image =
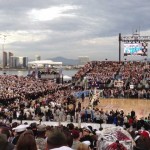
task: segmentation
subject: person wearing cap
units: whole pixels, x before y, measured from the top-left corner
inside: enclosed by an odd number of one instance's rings
[[[136,146],[134,148],[135,150],[139,148],[139,149],[144,150],[150,150],[150,139],[149,132],[145,130],[140,130],[142,131],[136,131],[136,136],[134,140],[136,144]]]
[[[79,141],[80,139],[80,135],[78,130],[72,130],[71,132],[73,139],[73,143],[71,148],[75,150],[78,150],[79,148],[79,150],[84,147],[84,150],[89,150],[89,146],[86,145],[86,144]]]
[[[36,142],[38,150],[45,150],[46,140],[46,134],[45,136],[46,132],[46,125],[43,124],[42,126],[41,124],[37,126],[37,133]]]
[[[80,139],[81,142],[88,141],[90,142],[90,147],[92,150],[94,146],[93,145],[93,139],[91,135],[90,135],[92,132],[90,128],[88,127],[84,127],[83,130],[83,135]]]
[[[78,145],[82,143],[79,141],[80,137],[79,131],[77,130],[72,130],[71,132],[73,139],[73,143],[71,148],[73,149],[77,149],[77,147],[80,146]]]
[[[35,137],[37,136],[37,125],[34,121],[34,123],[32,123],[31,122],[30,127],[33,132]]]
[[[21,134],[27,129],[28,125],[18,125],[20,126],[16,126],[18,127],[11,129],[14,130],[16,135],[15,136],[12,142],[15,146],[16,145]]]

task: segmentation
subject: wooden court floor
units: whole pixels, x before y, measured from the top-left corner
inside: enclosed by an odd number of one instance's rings
[[[113,109],[114,110],[118,110],[116,109],[121,110],[122,108],[125,113],[126,114],[130,113],[133,109],[136,113],[136,115],[138,119],[142,117],[147,117],[150,113],[150,100],[144,99],[101,99],[100,97],[100,102],[97,107],[97,108],[102,109],[105,111],[107,110],[109,111]],[[89,100],[87,97],[82,104],[82,106],[83,106],[87,107],[89,104]]]

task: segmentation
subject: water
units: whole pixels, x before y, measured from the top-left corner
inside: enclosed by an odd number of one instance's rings
[[[64,70],[62,71],[63,75],[67,75],[71,77],[74,75],[75,75],[75,72],[76,74],[78,70]]]
[[[6,75],[14,75],[23,76],[27,76],[28,72],[28,70],[7,70],[3,71],[0,71],[0,75],[4,75],[2,74],[6,73]],[[71,77],[79,70],[62,70],[63,75],[66,75]]]

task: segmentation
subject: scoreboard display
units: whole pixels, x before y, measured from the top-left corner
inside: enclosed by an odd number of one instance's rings
[[[148,43],[143,42],[141,43],[125,43],[124,46],[124,56],[133,55],[147,56],[148,47]]]

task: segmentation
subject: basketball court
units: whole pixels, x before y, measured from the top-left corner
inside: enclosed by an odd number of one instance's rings
[[[123,110],[125,113],[126,114],[130,113],[133,109],[136,113],[136,115],[138,119],[142,117],[148,117],[148,116],[150,113],[150,100],[144,99],[104,99],[100,98],[100,104],[99,102],[97,107],[96,105],[96,108],[103,109],[104,111],[108,110],[109,111],[113,109],[114,111],[118,109],[119,110],[123,109]],[[82,106],[86,107],[89,106],[89,98],[86,98],[82,104]]]

